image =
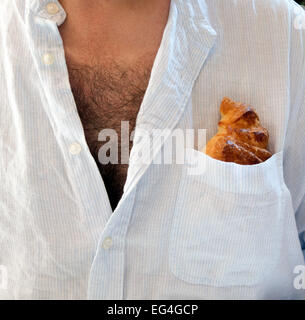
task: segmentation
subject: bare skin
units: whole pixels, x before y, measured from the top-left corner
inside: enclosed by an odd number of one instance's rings
[[[121,121],[129,121],[130,132],[134,129],[137,115],[149,82],[152,67],[155,57],[160,45],[169,14],[170,0],[60,0],[67,14],[66,22],[59,28],[63,40],[71,87],[83,126],[88,145],[102,175],[112,208],[115,209],[122,195],[128,168],[128,164],[102,165],[98,159],[98,152],[103,142],[98,142],[98,135],[100,131],[107,128],[116,130],[120,142]],[[122,147],[119,143],[119,161]]]

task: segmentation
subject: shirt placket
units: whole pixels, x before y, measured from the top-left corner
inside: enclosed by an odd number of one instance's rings
[[[28,29],[30,37],[32,53],[38,74],[37,82],[41,81],[41,89],[45,97],[45,105],[41,106],[46,112],[50,120],[56,139],[62,150],[62,154],[76,186],[85,214],[84,218],[88,223],[89,230],[102,230],[98,226],[105,226],[112,212],[105,187],[95,162],[91,154],[87,144],[70,85],[62,40],[58,30],[58,25],[62,24],[66,16],[65,11],[58,2],[38,1],[32,0],[29,8],[28,21]],[[99,238],[99,233],[95,231],[94,234],[96,242]]]
[[[28,23],[33,55],[48,105],[47,111],[68,166],[72,173],[81,200],[89,232],[94,236],[93,255],[94,259],[89,277],[89,283],[88,298],[93,299],[123,299],[124,254],[125,239],[136,193],[136,188],[127,195],[123,196],[117,210],[113,213],[111,209],[105,186],[86,142],[82,126],[68,79],[63,45],[58,28],[66,19],[66,13],[58,1],[40,1],[30,0],[29,19]]]

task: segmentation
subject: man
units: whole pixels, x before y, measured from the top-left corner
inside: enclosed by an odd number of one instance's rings
[[[2,0],[0,6],[0,65],[1,129],[0,178],[0,263],[7,272],[7,285],[0,289],[1,299],[304,299],[305,293],[303,280],[305,239],[305,141],[304,137],[305,105],[305,31],[302,22],[305,16],[300,6],[289,0],[222,1],[204,0]],[[185,163],[156,163],[152,160],[165,152],[166,142],[174,130],[206,129],[207,140],[216,133],[219,116],[219,105],[224,96],[253,105],[270,137],[269,148],[273,155],[268,161],[252,166],[245,166],[217,161],[192,148],[185,148]],[[109,139],[117,142],[120,161],[105,161]],[[208,170],[195,176],[187,173],[194,160],[201,165],[208,164]],[[142,129],[150,135],[161,137],[152,147],[141,136]],[[138,161],[138,155],[153,153],[151,161]]]

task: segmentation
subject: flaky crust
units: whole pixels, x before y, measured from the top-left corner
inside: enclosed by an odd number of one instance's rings
[[[211,157],[221,161],[232,162],[243,165],[250,165],[262,163],[272,156],[272,155],[267,149],[269,137],[268,131],[260,125],[259,117],[252,107],[241,103],[237,103],[228,98],[224,98],[221,104],[220,111],[222,117],[218,125],[218,132],[207,144],[204,152]]]

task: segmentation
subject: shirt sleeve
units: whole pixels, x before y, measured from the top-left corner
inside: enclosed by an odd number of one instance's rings
[[[289,108],[289,120],[288,120],[284,146],[284,174],[285,182],[291,194],[301,246],[305,256],[305,11],[293,1],[291,1],[291,15],[292,19],[290,53],[289,67],[290,85],[289,91],[290,95]]]

